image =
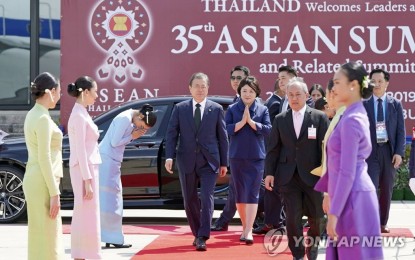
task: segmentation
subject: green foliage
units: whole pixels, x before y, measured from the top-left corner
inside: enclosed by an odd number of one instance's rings
[[[409,179],[409,167],[408,167],[410,151],[411,147],[410,144],[406,146],[405,155],[403,159],[403,161],[401,165],[398,169],[396,173],[395,178],[393,189],[397,190],[402,189],[408,188],[410,186],[408,185]]]
[[[409,169],[407,164],[402,164],[398,170],[397,171],[395,176],[394,189],[403,189],[407,187],[410,187],[408,186],[409,178]]]

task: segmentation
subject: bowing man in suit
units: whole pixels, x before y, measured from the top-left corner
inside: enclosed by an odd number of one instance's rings
[[[287,85],[287,93],[290,109],[278,115],[274,119],[267,149],[265,168],[266,175],[265,184],[266,189],[271,190],[277,185],[286,209],[286,224],[289,247],[295,259],[303,259],[306,252],[308,259],[317,259],[318,243],[308,244],[303,237],[302,216],[307,214],[310,227],[307,236],[318,242],[320,234],[320,223],[324,215],[322,208],[323,194],[312,189],[320,177],[311,174],[310,171],[321,164],[322,153],[321,149],[323,139],[329,124],[327,116],[322,112],[311,108],[306,105],[307,94],[308,90],[306,84],[298,78],[292,78]],[[305,243],[307,247],[303,248]]]
[[[387,225],[388,220],[394,180],[396,169],[400,166],[405,150],[405,126],[404,122],[403,109],[400,101],[386,94],[390,76],[389,73],[381,69],[376,69],[371,71],[370,78],[375,85],[372,97],[363,102],[369,118],[372,147],[372,151],[367,161],[369,174],[375,186],[378,190],[380,213],[380,217],[381,233],[390,233]]]
[[[173,110],[168,126],[166,138],[166,158],[165,167],[168,172],[172,174],[172,170],[173,158],[176,158],[184,203],[185,210],[191,230],[195,238],[193,244],[198,251],[206,251],[206,241],[210,236],[210,224],[212,219],[213,209],[213,196],[217,176],[224,177],[227,171],[228,161],[228,139],[225,125],[223,108],[218,104],[207,99],[209,84],[209,80],[206,74],[200,72],[192,75],[189,84],[189,89],[193,98],[176,104]],[[200,200],[197,192],[198,182],[200,182]],[[179,145],[176,154],[176,146],[179,142]]]
[[[74,83],[69,84],[67,90],[68,94],[76,98],[76,102],[72,110],[68,123],[68,133],[71,151],[69,161],[71,182],[74,193],[74,206],[71,227],[71,254],[73,259],[101,259],[101,251],[100,240],[101,236],[100,227],[99,202],[99,166],[101,163],[101,159],[98,146],[99,130],[88,113],[86,106],[94,104],[98,96],[97,92],[98,88],[97,83],[91,78],[87,76],[79,77]]]

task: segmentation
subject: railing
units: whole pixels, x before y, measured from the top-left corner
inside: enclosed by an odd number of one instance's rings
[[[48,8],[49,18],[49,25],[50,35],[50,39],[53,40],[54,38],[53,32],[52,15],[52,9],[50,4],[49,3],[41,2],[40,1],[40,5],[43,5],[47,7]]]
[[[3,36],[7,35],[6,34],[6,27],[5,12],[5,7],[2,5],[0,5],[0,7],[2,15],[3,23],[2,22],[3,28]]]

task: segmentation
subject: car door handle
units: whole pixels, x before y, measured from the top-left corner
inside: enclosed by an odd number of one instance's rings
[[[136,143],[135,146],[137,147],[144,146],[151,147],[155,146],[156,143],[154,142],[138,142],[140,143]]]

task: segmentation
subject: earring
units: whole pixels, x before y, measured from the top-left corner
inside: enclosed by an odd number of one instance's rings
[[[350,91],[354,91],[354,90],[353,86],[351,89],[350,87]]]

